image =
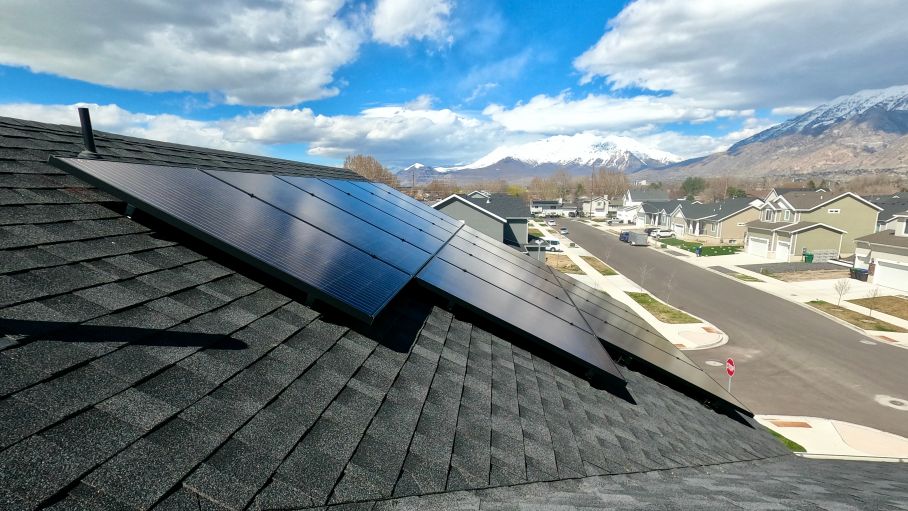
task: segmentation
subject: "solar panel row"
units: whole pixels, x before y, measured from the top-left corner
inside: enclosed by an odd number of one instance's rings
[[[627,306],[589,286],[555,271],[542,262],[517,252],[471,228],[383,184],[362,181],[169,167],[66,158],[54,159],[54,163],[163,220],[370,323],[411,279],[556,351],[574,358],[612,383],[625,381],[602,343],[647,362],[742,409],[747,409]]]

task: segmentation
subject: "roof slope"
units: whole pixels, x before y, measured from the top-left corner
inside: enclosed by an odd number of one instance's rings
[[[892,228],[856,238],[855,241],[897,247],[908,248],[908,236],[897,236]]]
[[[131,219],[122,215],[123,204],[44,163],[48,155],[72,156],[79,150],[77,130],[0,118],[0,350],[0,509],[29,509],[48,504],[60,509],[219,509],[309,507],[468,490],[673,468],[710,466],[785,455],[784,448],[748,418],[721,414],[631,368],[624,369],[632,399],[595,388],[514,336],[482,325],[464,311],[444,311],[415,287],[400,295],[373,327],[366,328],[321,305],[307,306],[296,293],[140,214]],[[227,154],[103,136],[97,145],[109,155],[129,144],[129,157],[162,164],[187,164],[206,157],[224,162],[224,168],[262,168],[315,174],[340,170],[275,163],[273,159],[249,157],[242,164]]]
[[[487,198],[475,198],[464,195],[457,195],[462,199],[469,202],[502,218],[527,218],[531,216],[530,209],[523,198],[501,193],[493,193]]]
[[[900,195],[876,196],[865,196],[864,199],[882,208],[879,214],[878,222],[885,222],[891,220],[896,215],[908,212],[908,193],[903,193]]]
[[[668,201],[669,197],[668,192],[663,190],[649,189],[636,189],[634,190],[629,190],[629,192],[633,201],[641,202],[646,201]]]
[[[756,199],[750,197],[737,197],[711,203],[700,203],[683,201],[679,203],[685,218],[693,220],[706,219],[721,220],[748,207],[748,205]]]

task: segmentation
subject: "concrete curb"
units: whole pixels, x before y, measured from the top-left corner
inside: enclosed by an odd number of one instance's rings
[[[794,453],[802,457],[818,459],[845,459],[869,461],[903,463],[908,461],[908,438],[860,425],[843,421],[816,417],[769,415],[762,414],[754,417],[759,424],[801,445],[807,452]]]

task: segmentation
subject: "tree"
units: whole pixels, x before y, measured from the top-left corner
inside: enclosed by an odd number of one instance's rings
[[[591,186],[590,193],[594,196],[606,195],[610,198],[614,198],[622,195],[628,190],[629,186],[626,174],[623,172],[601,168],[592,174],[591,179]]]
[[[878,287],[874,286],[868,293],[867,297],[867,301],[869,305],[869,312],[868,316],[871,317],[876,307],[877,300],[880,294],[880,291]]]
[[[686,195],[690,196],[694,196],[700,193],[706,188],[707,184],[703,178],[699,177],[695,177],[691,176],[686,178],[681,185],[681,189]]]
[[[733,186],[729,186],[727,190],[727,198],[737,198],[746,196],[746,192],[744,189]]]
[[[343,167],[353,171],[369,180],[386,184],[393,187],[398,188],[399,184],[396,176],[381,164],[378,160],[371,156],[365,155],[349,155],[344,160]]]
[[[558,193],[559,198],[564,199],[572,189],[573,179],[567,171],[563,169],[560,169],[552,175],[552,181]]]
[[[844,295],[849,291],[851,287],[851,283],[849,279],[841,279],[834,284],[834,289],[837,294],[838,298],[837,306],[839,306]]]

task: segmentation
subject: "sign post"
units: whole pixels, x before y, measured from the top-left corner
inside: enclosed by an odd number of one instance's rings
[[[732,358],[728,358],[726,361],[726,371],[729,377],[728,384],[728,392],[731,393],[731,388],[732,378],[735,373],[735,364]]]

